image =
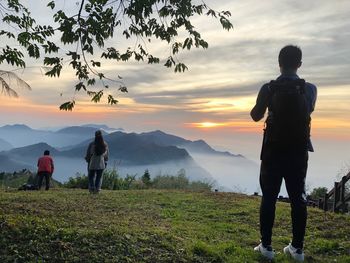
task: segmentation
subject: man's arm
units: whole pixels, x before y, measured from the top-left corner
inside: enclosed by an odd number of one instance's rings
[[[263,85],[258,94],[256,104],[251,111],[250,114],[253,120],[257,122],[263,118],[267,108],[270,95],[269,87],[268,84],[264,84],[266,85]]]
[[[314,85],[310,83],[307,83],[308,87],[309,85],[310,90],[311,102],[311,106],[310,113],[312,113],[314,111],[317,98],[317,87]]]
[[[51,174],[53,174],[54,170],[54,163],[52,157],[50,161],[51,161]]]

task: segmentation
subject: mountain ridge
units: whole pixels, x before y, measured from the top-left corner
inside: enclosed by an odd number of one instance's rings
[[[9,150],[13,148],[13,145],[8,142],[5,140],[1,138],[0,139],[0,152],[3,151]]]
[[[0,127],[0,138],[11,144],[12,148],[18,148],[44,142],[56,148],[63,148],[64,150],[68,150],[80,144],[92,139],[96,130],[102,127],[112,129],[106,125],[98,124],[88,124],[72,126],[68,126],[55,131],[51,131],[34,129],[24,124],[14,124]],[[175,146],[186,149],[188,151],[194,153],[201,153],[212,154],[235,157],[244,157],[241,155],[228,152],[217,151],[202,139],[192,141],[181,137],[158,130],[147,132],[136,133],[134,132],[128,133],[120,130],[109,132],[102,130],[104,136],[109,136],[114,133],[116,137],[125,134],[135,134],[147,142],[152,142],[160,146]]]
[[[256,165],[241,155],[217,151],[202,139],[192,141],[160,130],[140,133],[117,131],[110,133],[104,133],[104,138],[109,145],[110,151],[110,159],[107,167],[116,167],[123,175],[132,174],[142,174],[147,168],[153,175],[162,174],[176,174],[181,168],[185,168],[187,174],[191,180],[213,180],[220,179],[228,190],[230,185],[234,187],[238,186],[242,189],[246,189],[247,185],[252,183],[257,173]],[[86,173],[87,166],[84,158],[88,146],[94,139],[95,128],[76,126],[69,126],[54,132],[47,132],[38,130],[21,133],[11,132],[11,138],[15,141],[22,138],[27,144],[1,153],[6,155],[18,166],[18,161],[28,166],[36,166],[37,158],[42,155],[45,150],[50,150],[54,158],[56,169],[55,173],[62,182],[77,173]],[[34,140],[42,140],[28,145],[32,134],[40,136]],[[26,127],[20,126],[16,128],[23,128],[27,131]],[[241,177],[242,173],[246,175]],[[51,142],[55,142],[54,146]]]

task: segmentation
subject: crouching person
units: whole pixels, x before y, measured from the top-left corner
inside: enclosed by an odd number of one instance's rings
[[[38,159],[38,165],[37,163],[38,171],[38,189],[40,190],[43,182],[44,176],[46,185],[45,190],[49,190],[50,186],[50,178],[52,175],[54,171],[54,163],[52,157],[50,156],[50,152],[49,150],[45,150],[44,153],[44,155]]]

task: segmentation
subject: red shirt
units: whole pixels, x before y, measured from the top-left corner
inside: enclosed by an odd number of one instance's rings
[[[54,164],[52,159],[51,156],[47,155],[45,155],[39,158],[37,166],[38,166],[38,172],[48,172],[52,174],[54,171]]]

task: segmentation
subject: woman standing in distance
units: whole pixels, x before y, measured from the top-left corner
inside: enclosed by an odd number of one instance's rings
[[[107,143],[103,140],[102,132],[99,130],[95,132],[95,140],[89,144],[86,154],[85,159],[88,163],[88,168],[89,190],[90,193],[99,193],[101,189],[102,180],[102,176],[103,172],[106,167],[106,163],[108,159],[109,152]]]

